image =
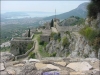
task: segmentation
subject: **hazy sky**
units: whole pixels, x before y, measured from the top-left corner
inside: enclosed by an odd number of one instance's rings
[[[18,11],[35,11],[50,12],[54,12],[56,8],[56,10],[59,14],[60,13],[66,12],[76,8],[76,6],[77,8],[79,4],[80,6],[80,4],[85,2],[89,2],[89,0],[83,0],[79,1],[79,0],[74,1],[76,0],[70,1],[61,1],[57,0],[59,1],[1,1],[1,13],[4,12],[10,12],[15,11],[13,12]]]

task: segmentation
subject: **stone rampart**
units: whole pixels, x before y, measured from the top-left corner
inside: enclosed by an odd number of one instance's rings
[[[32,48],[26,52],[26,53],[21,55],[15,56],[15,60],[24,58],[28,56],[30,52],[32,52],[35,48],[35,43],[34,43]]]

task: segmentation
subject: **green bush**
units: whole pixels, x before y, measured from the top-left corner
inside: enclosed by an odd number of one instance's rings
[[[88,4],[87,8],[88,12],[88,17],[92,17],[94,19],[98,18],[97,17],[97,15],[100,11],[100,1],[98,0],[90,0],[92,1]]]
[[[57,40],[60,42],[61,41],[61,37],[60,33],[56,33],[52,32],[50,36],[52,39]]]
[[[100,47],[100,30],[95,30],[90,27],[87,26],[85,27],[84,28],[80,30],[80,34],[84,36],[89,42],[90,46],[91,44],[95,50],[96,54],[99,54],[98,53],[98,51]],[[98,56],[99,55],[97,55],[97,56]]]
[[[88,26],[84,27],[84,28],[80,30],[80,34],[84,36],[86,36],[84,37],[90,41],[93,41],[97,35],[97,31]]]
[[[70,43],[69,42],[68,38],[66,37],[64,37],[63,40],[62,44],[64,47],[68,47]]]
[[[51,57],[55,57],[57,53],[55,52],[49,55]]]
[[[67,52],[66,55],[66,57],[70,55],[70,52]]]
[[[33,43],[30,43],[28,44],[26,49],[28,50],[32,48],[33,47]]]
[[[35,58],[35,54],[36,53],[32,52],[29,54],[29,58]]]
[[[70,32],[68,31],[64,32],[69,35],[70,39],[71,37]]]

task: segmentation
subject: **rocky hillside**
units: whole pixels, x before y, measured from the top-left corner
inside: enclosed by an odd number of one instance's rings
[[[84,19],[76,16],[72,16],[70,17],[66,19],[65,19],[58,24],[61,26],[70,26],[79,25],[83,23],[84,21]]]
[[[67,57],[67,56],[70,57],[80,57],[85,58],[89,57],[93,58],[97,57],[98,58],[100,53],[100,49],[99,48],[99,52],[97,55],[94,49],[92,49],[94,48],[90,46],[88,40],[87,40],[81,35],[77,32],[70,32],[70,35],[66,33],[61,33],[61,41],[55,40],[51,40],[50,42],[46,47],[46,51],[51,54],[56,53],[55,57],[56,56],[59,56],[64,57],[62,56]],[[62,40],[66,37],[68,41],[64,40],[64,41]],[[64,43],[66,44],[64,48],[64,46],[63,42]],[[68,47],[67,45],[68,43]]]

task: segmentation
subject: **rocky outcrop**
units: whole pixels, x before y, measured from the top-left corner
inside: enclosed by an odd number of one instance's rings
[[[99,67],[100,63],[99,65],[100,60],[99,60],[95,58],[85,58],[87,59],[81,58],[74,58],[58,57],[50,57],[46,58],[43,58],[40,60],[37,59],[39,62],[33,62],[35,61],[29,62],[30,59],[26,61],[29,61],[27,62],[23,61],[25,60],[15,61],[11,61],[3,63],[2,64],[3,68],[0,68],[3,70],[0,70],[1,75],[41,75],[41,74],[45,75],[50,74],[55,75],[53,74],[62,75],[92,75],[90,74],[95,75],[99,75],[100,72]],[[36,60],[36,59],[32,59],[35,60]]]
[[[14,57],[14,55],[8,52],[0,52],[0,62],[6,62],[13,59]]]
[[[88,40],[87,40],[81,35],[77,32],[70,32],[70,36],[67,34],[63,32],[61,32],[61,41],[60,42],[57,40],[58,41],[52,40],[47,44],[46,49],[46,50],[49,54],[56,53],[57,58],[58,56],[65,57],[69,56],[70,57],[76,57],[87,58],[88,57],[93,58],[97,57],[98,59],[100,55],[100,52],[98,52],[98,57],[95,55],[97,55],[95,51],[92,46],[89,45]],[[62,39],[65,37],[67,37],[69,41],[70,45],[69,43],[69,47],[63,47],[62,44]]]

